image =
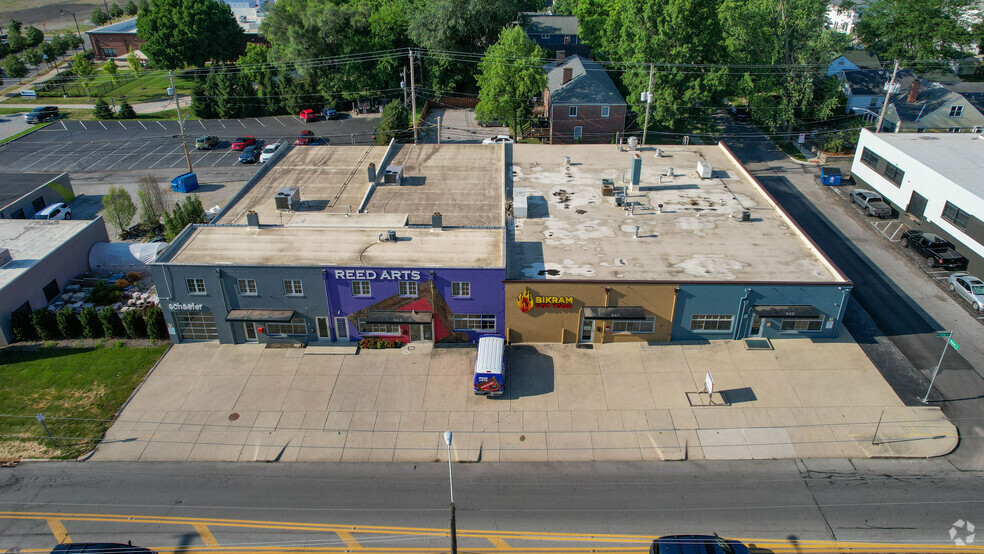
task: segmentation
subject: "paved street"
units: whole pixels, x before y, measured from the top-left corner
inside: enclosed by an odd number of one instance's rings
[[[697,462],[685,464],[618,463],[496,464],[454,464],[453,475],[460,552],[528,551],[569,552],[645,552],[654,536],[675,533],[717,533],[751,542],[755,554],[822,552],[982,552],[980,545],[956,550],[948,532],[959,519],[979,526],[984,519],[984,483],[977,474],[956,472],[945,460],[912,462],[889,460],[785,460],[748,462]],[[224,552],[353,551],[370,548],[378,552],[448,552],[448,465],[439,463],[369,464],[180,464],[120,463],[81,464],[69,463],[28,463],[0,471],[3,508],[0,514],[0,551],[47,551],[60,540],[133,542],[165,552]],[[957,530],[956,538],[967,538],[965,526]]]
[[[818,168],[804,166],[788,159],[752,125],[734,123],[723,118],[726,134],[741,134],[740,139],[723,138],[769,191],[856,285],[852,295],[860,310],[849,309],[844,323],[905,403],[916,406],[926,391],[930,373],[942,353],[943,341],[935,336],[935,331],[952,330],[961,346],[959,353],[950,349],[943,362],[931,402],[941,406],[960,431],[962,445],[948,458],[962,468],[984,470],[984,363],[984,345],[974,338],[981,336],[981,322],[938,285],[935,274],[929,275],[921,264],[913,264],[909,253],[890,241],[894,233],[884,234],[885,222],[865,218],[828,187],[820,187],[813,182]]]
[[[23,171],[81,172],[181,168],[185,163],[184,153],[179,136],[177,121],[70,121],[62,120],[0,148],[0,170]],[[186,122],[186,134],[194,167],[216,167],[237,165],[239,153],[228,148],[237,136],[252,135],[265,143],[294,141],[302,129],[313,130],[322,144],[373,144],[372,136],[378,117],[360,116],[341,120],[304,123],[293,117],[282,116],[236,120],[199,120]],[[217,135],[221,140],[219,146],[210,151],[195,151],[194,138],[206,134]]]

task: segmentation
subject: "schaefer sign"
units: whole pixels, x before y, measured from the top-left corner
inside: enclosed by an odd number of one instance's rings
[[[573,308],[573,297],[569,296],[533,296],[527,287],[523,291],[517,298],[517,304],[521,311],[525,313],[534,308],[543,309],[549,308],[568,309]]]

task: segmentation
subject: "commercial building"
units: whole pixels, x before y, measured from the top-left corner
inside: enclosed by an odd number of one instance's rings
[[[606,145],[550,146],[516,145],[513,149],[513,224],[510,228],[507,258],[506,307],[507,338],[513,342],[601,342],[698,340],[801,336],[820,338],[836,336],[853,285],[802,232],[724,146],[672,146],[635,152]]]
[[[11,313],[18,310],[31,310],[45,306],[61,294],[68,280],[89,271],[89,252],[95,243],[109,241],[104,220],[100,217],[90,221],[49,221],[14,219],[0,219],[0,345],[6,345],[13,341],[10,325]]]
[[[138,53],[139,58],[146,59],[145,55],[139,51],[145,41],[137,35],[137,17],[129,19],[107,25],[86,31],[90,41],[96,59],[103,60],[114,58],[121,58],[127,55],[131,48]],[[263,16],[263,2],[256,6],[250,5],[259,3],[255,0],[234,0],[228,3],[238,23],[244,30],[244,37],[245,43],[269,44],[259,32],[259,19],[249,19],[247,14]]]
[[[442,146],[393,145],[389,148],[318,146],[294,149],[214,225],[188,227],[151,266],[173,341],[216,340],[227,343],[341,341],[378,337],[411,342],[467,342],[504,329],[503,283],[505,279],[502,150],[482,145]],[[287,185],[299,190],[287,208],[280,191]]]
[[[65,173],[60,174],[52,173],[0,173],[0,219],[31,219],[35,214],[51,204],[61,202],[68,203],[74,200],[75,196],[69,175]]]
[[[874,133],[862,129],[852,167],[852,174],[860,185],[877,191],[900,214],[900,218],[908,227],[933,232],[955,243],[959,252],[969,259],[969,272],[984,276],[984,178],[984,135],[975,134],[923,133]]]

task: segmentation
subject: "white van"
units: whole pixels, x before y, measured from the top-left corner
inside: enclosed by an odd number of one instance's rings
[[[474,382],[474,394],[492,397],[503,395],[506,380],[505,351],[505,338],[501,335],[490,335],[479,338],[475,365]]]
[[[71,209],[63,203],[55,203],[46,207],[34,215],[34,219],[39,220],[60,220],[62,219],[71,220]]]

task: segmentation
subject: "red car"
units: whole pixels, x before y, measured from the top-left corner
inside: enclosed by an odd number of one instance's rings
[[[317,120],[318,115],[314,110],[310,109],[305,109],[300,112],[299,116],[302,121],[307,122],[312,122]]]
[[[295,144],[300,145],[311,145],[314,139],[314,135],[313,131],[309,130],[302,130],[299,137],[295,142]]]
[[[244,150],[246,147],[254,145],[256,141],[255,137],[251,136],[241,136],[243,137],[238,137],[232,142],[231,147],[232,150]]]

